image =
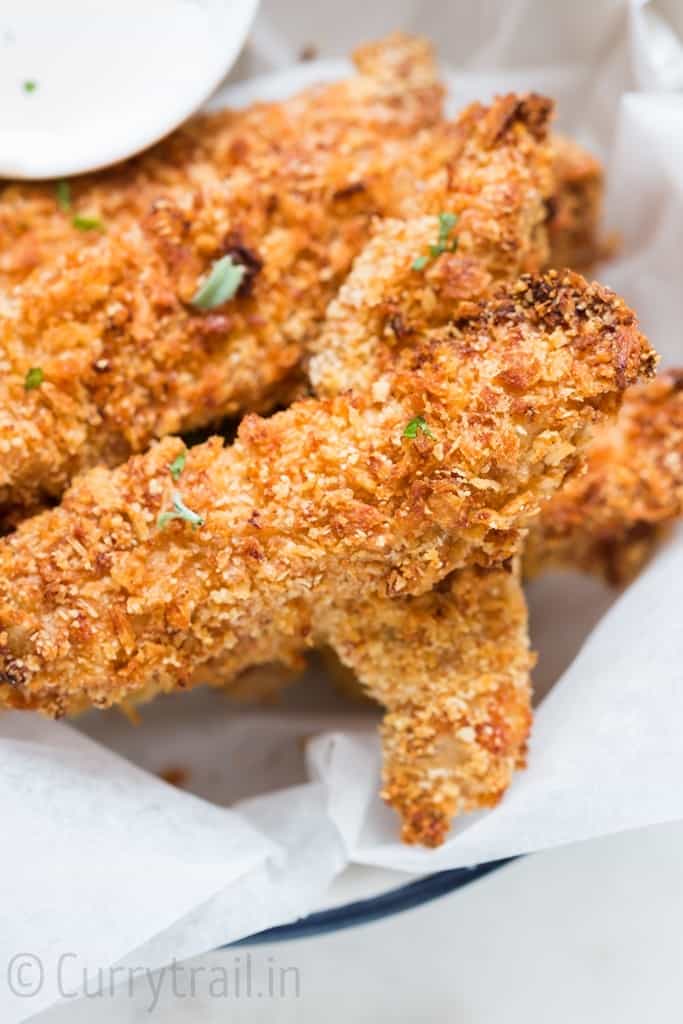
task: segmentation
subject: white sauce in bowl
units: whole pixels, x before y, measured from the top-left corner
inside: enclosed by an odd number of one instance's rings
[[[28,178],[61,177],[104,166],[138,152],[172,130],[203,103],[229,70],[241,49],[258,6],[258,0],[119,0],[112,3],[101,0],[4,0],[0,5],[0,176]]]

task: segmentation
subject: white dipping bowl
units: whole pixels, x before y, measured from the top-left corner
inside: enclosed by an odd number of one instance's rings
[[[3,0],[0,6],[0,177],[35,179],[58,178],[100,168],[133,155],[167,134],[196,110],[206,100],[228,72],[242,48],[258,6],[258,0],[112,0]]]

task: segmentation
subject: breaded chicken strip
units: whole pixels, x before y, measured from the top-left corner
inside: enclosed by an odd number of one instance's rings
[[[515,766],[521,764],[530,722],[529,649],[524,601],[516,576],[501,568],[486,574],[463,571],[429,596],[402,599],[372,597],[374,627],[367,622],[366,606],[340,608],[330,640],[369,691],[387,707],[397,707],[401,692],[412,692],[415,704],[424,704],[420,733],[401,735],[397,725],[406,718],[398,711],[386,720],[386,744],[393,749],[384,795],[402,812],[405,840],[433,844],[441,841],[454,814],[471,807],[494,803],[506,788]],[[327,314],[324,331],[312,348],[320,353],[309,367],[314,390],[331,397],[352,387],[381,397],[387,393],[396,359],[426,328],[476,309],[476,302],[498,283],[546,260],[544,196],[550,186],[548,150],[538,145],[538,135],[544,130],[548,107],[534,97],[520,103],[509,98],[495,105],[464,149],[450,176],[447,218],[454,219],[441,255],[435,260],[431,251],[443,230],[442,220],[433,216],[411,222],[385,221],[380,225]],[[438,736],[457,720],[465,735],[477,724],[476,741],[451,760],[449,772],[439,763]],[[431,722],[427,692],[438,693],[441,705],[450,707],[455,717],[442,721],[440,710]],[[231,667],[214,662],[204,676],[214,681],[231,676]],[[430,773],[439,781],[427,795],[423,782]],[[496,673],[491,668],[496,643],[501,651]]]
[[[372,598],[330,608],[325,618],[325,640],[371,695],[387,710],[383,720],[384,778],[382,797],[401,815],[403,841],[437,847],[445,839],[453,817],[465,811],[495,805],[501,799],[515,771],[525,766],[527,739],[532,720],[530,674],[534,659],[529,649],[526,602],[520,585],[517,559],[501,567],[461,569],[444,578],[432,591],[416,597]]]
[[[164,433],[191,429],[244,410],[267,408],[287,396],[309,339],[315,335],[325,307],[368,235],[373,214],[412,217],[462,203],[480,188],[485,194],[461,230],[463,247],[472,231],[480,231],[478,255],[489,246],[482,274],[457,262],[453,294],[476,299],[487,281],[537,270],[548,263],[546,208],[566,186],[545,140],[550,104],[538,97],[503,97],[488,110],[475,103],[453,124],[438,123],[441,95],[428,47],[420,40],[397,36],[358,52],[359,75],[347,82],[310,91],[289,101],[198,119],[153,150],[119,168],[83,179],[74,189],[74,210],[100,218],[105,230],[77,231],[45,186],[10,186],[0,204],[0,238],[7,277],[16,278],[36,266],[20,288],[0,301],[0,356],[5,372],[0,392],[0,505],[9,524],[62,492],[74,474],[101,460],[112,466]],[[198,310],[191,301],[214,263],[227,254],[244,275],[235,297],[212,310]]]
[[[523,767],[531,718],[530,655],[526,608],[516,568],[464,569],[451,574],[430,593],[414,597],[379,597],[339,606],[327,621],[326,642],[336,665],[350,671],[356,694],[359,684],[388,710],[383,729],[385,760],[383,797],[401,814],[403,841],[434,846],[442,842],[455,815],[471,808],[494,805],[505,791],[516,768]],[[381,398],[390,392],[395,362],[424,329],[476,308],[476,300],[530,251],[528,242],[516,246],[515,239],[525,240],[542,222],[542,193],[533,177],[544,170],[519,147],[493,151],[483,163],[472,150],[463,156],[453,176],[452,210],[458,210],[456,247],[419,272],[407,255],[427,253],[440,232],[437,217],[408,222],[385,221],[355,264],[353,272],[330,309],[309,370],[316,392],[330,396],[354,387]],[[529,195],[536,195],[536,209],[530,207]]]
[[[152,154],[118,174],[124,180],[112,202],[119,211],[88,247],[81,238],[60,240],[49,259],[0,300],[0,505],[33,505],[44,496],[58,496],[76,472],[99,461],[115,464],[163,433],[190,429],[245,409],[267,408],[281,396],[325,310],[369,233],[373,218],[426,189],[437,206],[447,178],[448,156],[461,147],[462,131],[457,125],[444,126],[440,139],[422,145],[419,130],[438,120],[442,98],[429,48],[421,41],[401,37],[360,53],[361,74],[347,82],[315,90],[292,101],[219,116],[222,126],[209,146],[210,130],[202,131],[183,171],[159,194],[164,158]],[[204,309],[193,302],[215,263],[227,255],[242,275],[235,297]]]
[[[337,156],[327,151],[308,154],[327,165],[327,180],[305,163],[296,189],[281,153],[261,191],[254,191],[254,176],[235,172],[236,182],[194,195],[191,211],[168,198],[158,201],[142,227],[102,239],[99,250],[58,261],[52,269],[34,275],[15,291],[7,314],[0,317],[0,344],[7,372],[0,381],[0,505],[30,506],[46,495],[58,495],[76,473],[99,461],[113,465],[157,436],[193,428],[244,409],[268,408],[279,397],[323,319],[324,308],[370,231],[370,209],[409,215],[415,206],[438,213],[453,197],[464,221],[457,237],[464,257],[454,253],[450,272],[452,296],[479,297],[499,278],[542,267],[547,260],[544,195],[552,189],[549,148],[545,139],[550,103],[538,97],[504,97],[489,108],[473,105],[452,125],[443,125],[439,147],[432,131],[426,150],[418,137],[401,171],[378,151],[385,144],[376,125],[351,147],[350,164],[330,187]],[[212,256],[227,252],[246,270],[236,297],[213,311],[200,311],[188,304]],[[353,165],[364,184],[360,192],[343,194]],[[26,391],[31,367],[41,370],[39,385]]]
[[[530,533],[525,552],[525,572],[531,576],[551,566],[573,567],[602,575],[608,582],[623,584],[634,576],[650,553],[662,527],[683,514],[683,370],[671,370],[652,381],[628,390],[616,422],[602,428],[588,449],[586,472],[571,479],[546,507]]]
[[[482,287],[497,277],[540,267],[548,260],[543,195],[553,189],[545,133],[551,105],[540,98],[505,97],[488,109],[474,105],[455,124],[443,126],[438,147],[432,132],[426,149],[418,136],[400,172],[382,147],[393,148],[376,124],[346,148],[340,175],[336,150],[313,145],[306,157],[299,146],[294,164],[302,176],[294,186],[289,160],[279,153],[260,188],[254,188],[258,175],[237,169],[228,184],[157,201],[143,225],[103,237],[96,250],[66,254],[49,269],[36,272],[15,291],[0,324],[0,346],[7,371],[0,382],[0,505],[32,505],[44,495],[58,495],[75,473],[98,461],[114,464],[160,435],[196,427],[238,410],[269,407],[279,396],[323,318],[324,308],[370,231],[371,211],[409,213],[416,207],[439,212],[451,197],[451,170],[461,162],[470,170],[474,206],[486,175],[478,165],[497,166],[497,196],[489,189],[483,217],[463,231],[463,248],[467,253],[467,231],[481,231]],[[213,257],[227,253],[245,272],[236,297],[211,311],[196,310],[190,301]],[[477,294],[467,279],[478,270],[466,267],[458,289]],[[37,385],[27,390],[31,368],[41,371]],[[466,178],[458,186],[464,203],[468,188]],[[500,227],[515,220],[515,234]],[[362,189],[350,189],[352,172]]]
[[[572,468],[589,425],[616,410],[622,390],[652,368],[654,357],[630,310],[615,295],[572,274],[523,277],[470,315],[424,332],[394,357],[392,374],[381,398],[363,392],[301,402],[268,420],[247,416],[231,448],[214,439],[189,451],[179,472],[183,443],[171,437],[114,471],[98,468],[79,478],[58,508],[26,522],[0,543],[0,691],[5,704],[59,715],[92,704],[99,706],[213,679],[215,666],[237,673],[251,665],[289,656],[339,635],[341,608],[355,615],[361,601],[372,619],[374,602],[428,593],[463,566],[497,567],[516,551],[527,524]],[[464,722],[454,736],[445,725],[459,723],[449,689],[432,692],[418,681],[398,694],[387,729],[387,795],[392,799],[392,780],[402,788],[409,759],[420,748],[409,786],[395,801],[412,820],[411,838],[439,842],[451,811],[489,801],[492,791],[475,787],[479,750],[489,742],[485,719],[474,714],[470,793],[458,792],[451,776],[434,774],[434,756],[443,766],[449,737],[455,766],[470,735]],[[442,730],[431,754],[423,731],[426,721]],[[493,702],[503,710],[509,698],[500,692]],[[340,653],[348,658],[347,636],[339,639]],[[390,699],[383,682],[379,698]]]
[[[328,309],[322,331],[308,348],[314,355],[308,370],[316,394],[335,394],[347,387],[379,387],[393,348],[414,336],[416,325],[437,324],[445,317],[466,313],[500,281],[509,280],[547,264],[557,269],[585,265],[589,247],[597,259],[602,173],[598,162],[573,142],[554,136],[549,147],[536,144],[547,130],[549,110],[538,96],[518,100],[513,115],[516,130],[497,137],[496,121],[513,108],[514,97],[505,97],[492,106],[487,121],[471,138],[450,173],[446,207],[455,220],[446,243],[446,254],[437,260],[425,258],[439,238],[440,224],[432,217],[406,223],[385,222],[355,262],[353,278],[362,288],[345,288]],[[355,315],[361,303],[372,317],[373,331],[364,330],[364,319]],[[402,254],[406,245],[412,245],[417,259],[408,266]],[[549,203],[555,212],[549,221],[546,216]],[[425,259],[425,266],[416,272],[419,261]]]
[[[384,796],[402,815],[404,841],[436,845],[442,841],[454,816],[463,810],[496,804],[507,787],[516,768],[523,764],[531,718],[530,656],[525,603],[517,574],[498,569],[490,577],[464,570],[449,577],[448,585],[422,597],[372,598],[372,613],[362,600],[356,608],[341,608],[329,644],[364,689],[392,711],[384,720],[385,753]],[[396,363],[428,323],[432,327],[473,307],[470,300],[491,290],[493,258],[502,277],[505,272],[505,257],[514,262],[514,239],[527,237],[528,203],[500,205],[501,182],[513,178],[524,196],[530,168],[519,150],[502,160],[493,155],[472,170],[463,158],[455,172],[452,209],[458,210],[457,247],[417,273],[405,253],[427,253],[440,227],[435,217],[408,222],[384,222],[355,264],[352,274],[329,310],[308,371],[317,393],[330,396],[349,388],[372,393],[379,402],[390,392]],[[462,201],[458,189],[458,172],[464,183],[477,183],[472,195]],[[455,733],[470,737],[469,744],[451,739]]]
[[[486,112],[476,104],[461,115],[461,123],[473,122],[456,164],[452,166],[440,216],[418,216],[405,221],[385,220],[356,261],[352,276],[328,309],[322,331],[308,348],[315,355],[309,366],[309,378],[317,395],[333,395],[349,387],[381,393],[395,352],[412,344],[420,330],[475,311],[477,302],[491,292],[499,282],[515,280],[521,273],[540,270],[548,261],[545,197],[553,190],[552,151],[546,140],[551,105],[544,98],[507,96],[495,102]]]

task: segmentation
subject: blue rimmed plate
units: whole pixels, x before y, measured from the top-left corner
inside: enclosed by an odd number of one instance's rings
[[[311,914],[294,922],[270,928],[232,944],[236,946],[270,943],[315,936],[372,922],[416,907],[441,897],[482,878],[515,859],[509,858],[471,867],[442,871],[412,881],[375,896],[356,900]]]

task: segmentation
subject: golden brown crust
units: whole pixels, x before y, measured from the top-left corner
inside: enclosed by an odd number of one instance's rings
[[[545,508],[540,519],[531,531],[525,553],[525,571],[530,576],[552,566],[574,567],[601,575],[609,582],[621,585],[633,577],[651,552],[662,527],[683,513],[683,371],[673,370],[663,373],[653,381],[628,390],[616,422],[602,429],[588,448],[586,472],[570,480]]]
[[[446,207],[460,213],[458,252],[439,264],[449,296],[466,304],[486,294],[494,282],[542,268],[548,259],[544,204],[553,191],[551,151],[546,139],[551,103],[538,95],[501,97],[489,109],[473,103],[454,124],[438,123],[441,94],[429,49],[424,42],[399,35],[366,48],[358,55],[360,74],[347,82],[312,90],[283,104],[271,104],[197,119],[148,153],[112,171],[86,177],[74,186],[74,209],[101,214],[107,233],[76,231],[44,186],[8,186],[0,203],[0,233],[7,280],[28,277],[2,304],[0,337],[5,373],[2,390],[0,496],[6,526],[62,491],[74,474],[100,460],[112,466],[159,435],[189,429],[243,410],[264,410],[294,393],[303,349],[315,334],[324,310],[369,232],[371,217],[378,213],[409,217]],[[252,267],[247,294],[208,314],[187,306],[211,260],[228,251]],[[25,392],[25,373],[37,364],[46,372],[42,387]]]
[[[270,642],[280,651],[299,651],[323,628],[326,601],[424,593],[460,565],[501,563],[518,545],[522,529],[573,466],[588,425],[615,408],[621,391],[651,366],[652,354],[630,310],[610,292],[570,274],[550,274],[511,285],[469,318],[429,332],[397,359],[389,394],[380,402],[361,394],[301,402],[268,420],[247,416],[231,449],[216,439],[191,450],[176,489],[167,466],[184,446],[171,437],[113,472],[99,467],[77,480],[59,508],[26,522],[0,544],[0,612],[4,700],[58,714],[86,701],[109,705],[148,684],[161,691],[187,681],[208,661],[232,652],[233,672],[267,656]],[[207,519],[200,530],[178,521],[158,530],[156,521],[177,488],[188,507]],[[403,436],[407,422],[422,414],[434,435]]]
[[[367,72],[339,84],[317,88],[290,101],[202,118],[136,161],[74,185],[74,209],[99,213],[107,230],[78,233],[43,186],[9,186],[0,203],[0,237],[5,265],[23,244],[35,254],[36,268],[0,297],[0,451],[0,505],[31,506],[44,495],[58,496],[75,473],[99,461],[114,465],[158,436],[194,427],[245,409],[266,409],[287,391],[306,343],[368,234],[375,214],[398,211],[409,182],[405,174],[399,184],[394,168],[408,150],[421,154],[420,176],[441,182],[450,129],[434,147],[420,142],[420,130],[438,121],[442,97],[431,55],[424,42],[399,36],[360,57]],[[213,261],[228,253],[250,271],[236,299],[204,313],[189,303]],[[37,365],[45,372],[42,386],[25,391],[26,372]]]
[[[452,813],[496,801],[521,757],[528,727],[527,642],[518,590],[495,573],[481,576],[463,566],[497,567],[519,548],[526,526],[574,465],[588,426],[613,412],[623,389],[652,367],[653,356],[630,310],[613,294],[570,273],[523,277],[458,321],[431,328],[429,316],[412,345],[393,350],[382,396],[361,392],[302,402],[267,420],[247,416],[231,449],[217,438],[191,450],[177,484],[168,469],[184,445],[171,437],[114,471],[98,468],[78,478],[58,508],[25,522],[0,544],[0,699],[9,707],[35,708],[54,716],[208,681],[219,682],[274,659],[295,664],[306,646],[333,642],[347,662],[353,662],[348,635],[362,594],[363,619],[428,623],[437,603],[454,618],[449,628],[432,623],[436,651],[447,634],[464,637],[482,619],[469,647],[461,642],[454,672],[435,677],[431,690],[420,673],[405,677],[403,688],[391,685],[391,647],[370,662],[366,646],[361,667],[365,680],[390,710],[385,729],[385,794],[403,816],[408,841],[440,842]],[[477,672],[490,663],[489,631],[494,607],[502,619],[509,674]],[[176,490],[188,508],[205,520],[199,529],[181,520],[159,527],[158,514],[171,508]],[[359,302],[355,313],[373,330],[373,304]],[[350,292],[369,286],[361,271],[344,285]],[[418,415],[429,429],[406,436],[406,426]],[[406,263],[414,259],[412,240],[401,249]]]
[[[450,166],[437,209],[457,218],[446,239],[447,252],[435,260],[430,253],[439,236],[439,218],[425,215],[425,202],[412,219],[382,221],[355,263],[350,286],[345,286],[329,307],[322,331],[309,347],[314,354],[308,372],[316,394],[333,395],[346,388],[381,389],[395,353],[413,344],[418,331],[473,312],[477,303],[503,281],[515,280],[521,273],[541,271],[548,259],[545,198],[553,187],[551,149],[546,138],[551,105],[540,97],[504,96],[487,108],[476,104],[464,111],[457,123],[461,136],[457,161]],[[412,252],[412,259],[406,260],[405,252]]]
[[[443,842],[454,816],[465,811],[498,803],[516,768],[522,767],[531,720],[529,672],[533,662],[528,643],[526,607],[515,566],[511,565],[493,569],[466,568],[445,578],[439,586],[421,597],[363,600],[333,608],[326,618],[326,635],[345,666],[351,667],[370,694],[387,709],[382,729],[384,756],[384,797],[402,816],[404,842],[435,846]]]

